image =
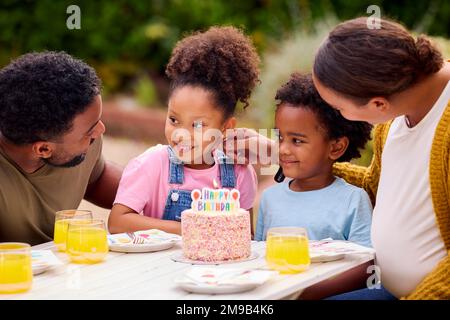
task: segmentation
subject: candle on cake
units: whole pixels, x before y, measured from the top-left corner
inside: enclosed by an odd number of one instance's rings
[[[239,190],[235,189],[230,190],[226,189],[218,189],[204,188],[200,191],[199,189],[195,189],[191,192],[191,196],[192,200],[191,209],[195,212],[236,212],[240,207],[239,201],[240,195]]]

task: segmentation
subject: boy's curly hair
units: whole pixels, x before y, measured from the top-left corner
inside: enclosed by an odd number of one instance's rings
[[[178,42],[172,52],[170,60],[166,68],[166,74],[172,82],[171,86],[172,92],[178,87],[187,85],[200,86],[213,92],[216,104],[223,110],[226,118],[233,115],[238,101],[244,102],[244,107],[248,107],[248,100],[254,87],[259,80],[259,66],[260,60],[252,41],[241,30],[230,26],[225,27],[212,27],[205,32],[198,32],[186,37]]]
[[[361,155],[359,150],[362,149],[370,138],[372,125],[366,122],[346,120],[340,113],[340,112],[334,109],[321,98],[314,85],[311,75],[303,75],[299,73],[292,73],[290,80],[277,91],[275,99],[279,100],[277,107],[284,103],[294,106],[308,109],[315,113],[319,121],[327,132],[327,139],[334,139],[346,136],[349,140],[349,146],[345,152],[337,161],[342,162],[349,161],[355,158],[359,158]]]
[[[0,133],[14,144],[20,145],[32,143],[37,141],[58,138],[70,130],[75,116],[84,112],[93,100],[95,96],[100,94],[101,86],[100,80],[96,74],[95,70],[82,61],[74,58],[65,52],[49,52],[29,53],[21,56],[0,70]]]

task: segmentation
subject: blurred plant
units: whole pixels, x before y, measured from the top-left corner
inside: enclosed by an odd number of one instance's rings
[[[170,32],[170,29],[165,23],[161,22],[155,22],[148,24],[145,28],[145,36],[149,39],[153,41],[161,39],[168,36]]]
[[[148,76],[141,76],[137,81],[134,87],[134,94],[139,105],[146,107],[152,107],[159,106],[157,91],[153,82]]]
[[[438,47],[442,52],[444,59],[450,59],[450,40],[440,37],[431,37],[433,41],[437,44]]]
[[[137,73],[141,72],[141,67],[137,63],[132,61],[124,60],[126,59],[112,63],[106,62],[102,63],[95,61],[90,62],[97,72],[102,81],[102,94],[105,96],[118,91],[124,91],[127,87],[125,84],[135,78]]]
[[[70,0],[1,0],[0,5],[0,66],[7,64],[9,60],[25,52],[43,50],[64,50],[95,65],[101,65],[106,75],[112,79],[103,78],[106,92],[114,92],[121,89],[144,70],[158,72],[163,75],[165,66],[173,46],[185,33],[197,30],[205,29],[212,25],[231,24],[242,27],[252,38],[261,53],[276,39],[282,39],[288,34],[299,30],[312,31],[316,23],[329,15],[336,15],[340,21],[365,14],[367,6],[374,3],[381,7],[383,16],[389,16],[404,22],[409,28],[416,27],[420,31],[442,36],[450,35],[448,24],[450,13],[450,0],[423,0],[412,5],[407,5],[405,0],[396,2],[385,0],[314,0],[254,0],[238,1],[216,0],[157,0],[147,1],[135,0],[97,1],[77,0],[76,4],[81,8],[81,30],[67,30],[66,25],[66,8],[74,2]],[[130,76],[130,64],[137,71]],[[120,67],[125,62],[125,68]]]
[[[337,22],[335,18],[331,17],[315,24],[311,31],[299,31],[291,36],[272,44],[272,48],[266,51],[262,58],[261,84],[253,92],[251,103],[251,107],[252,112],[247,113],[249,118],[265,128],[269,128],[273,127],[275,104],[275,98],[276,90],[289,79],[290,74],[296,71],[307,73],[311,70],[315,52],[329,31]]]
[[[369,140],[365,147],[361,152],[361,157],[357,159],[352,160],[351,162],[362,166],[369,166],[372,160],[373,152],[373,141],[371,140],[370,142]]]

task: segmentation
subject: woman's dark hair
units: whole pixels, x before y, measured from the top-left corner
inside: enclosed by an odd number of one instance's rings
[[[359,150],[364,148],[366,143],[370,138],[372,127],[369,123],[358,121],[351,121],[346,119],[336,110],[329,105],[321,98],[314,85],[311,75],[302,75],[299,73],[293,73],[288,82],[278,89],[276,94],[275,99],[279,100],[277,108],[284,104],[288,104],[294,107],[304,108],[314,113],[326,132],[326,136],[329,140],[344,137],[349,138],[349,144],[345,153],[336,161],[349,161],[355,158],[359,158],[361,155]]]
[[[340,23],[328,36],[317,52],[313,66],[314,76],[325,86],[361,104],[366,104],[370,98],[377,96],[388,97],[395,93],[401,92],[419,81],[423,77],[437,72],[442,68],[444,61],[441,54],[424,35],[420,35],[416,41],[403,26],[395,22],[384,19],[380,19],[381,29],[368,29],[366,16]]]
[[[248,100],[252,90],[258,81],[260,59],[250,39],[240,30],[234,27],[212,27],[205,32],[198,32],[184,38],[176,44],[165,72],[172,82],[171,87],[172,91],[181,86],[189,85],[202,87],[212,92],[216,103],[223,110],[226,119],[233,114],[238,101],[244,102],[244,107],[248,107]]]
[[[0,70],[0,131],[2,135],[14,144],[27,144],[42,140],[48,140],[58,138],[70,130],[75,116],[85,111],[87,107],[100,92],[100,81],[93,69],[82,61],[74,58],[63,52],[42,52],[40,53],[30,53],[21,56]]]

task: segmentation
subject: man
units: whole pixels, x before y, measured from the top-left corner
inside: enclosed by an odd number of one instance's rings
[[[121,169],[104,160],[101,153],[102,147],[102,135],[106,129],[101,121],[102,109],[102,101],[100,91],[100,81],[93,68],[63,52],[27,53],[0,70],[0,242],[8,241],[25,242],[34,245],[52,240],[55,214],[57,210],[77,208],[83,198],[103,207],[111,208],[121,175]]]

